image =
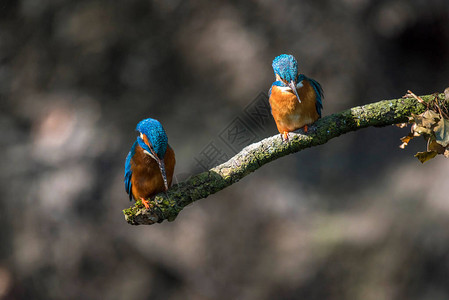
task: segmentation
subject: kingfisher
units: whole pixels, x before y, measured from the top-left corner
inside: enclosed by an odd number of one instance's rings
[[[304,126],[304,131],[307,132],[308,128],[307,126],[313,123],[321,117],[322,103],[324,97],[321,85],[315,80],[298,73],[298,65],[297,61],[292,55],[286,54],[281,54],[273,60],[272,65],[275,75],[275,79],[269,91],[269,101],[273,118],[284,141],[288,141],[288,133],[300,128]]]
[[[168,138],[164,129],[159,121],[151,118],[147,118],[138,123],[136,129],[139,133],[137,139],[132,146],[126,158],[125,167],[125,175],[124,177],[125,189],[129,196],[130,202],[133,198],[141,201],[147,209],[150,207],[148,198],[160,192],[166,191],[171,186],[175,164],[175,155],[173,150],[168,143]]]

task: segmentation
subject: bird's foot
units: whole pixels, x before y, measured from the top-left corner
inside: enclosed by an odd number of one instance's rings
[[[288,132],[286,131],[284,131],[281,135],[282,139],[284,142],[288,142],[289,140]]]
[[[148,200],[143,199],[145,198],[140,198],[140,199],[142,203],[145,207],[147,209],[151,208],[150,207],[150,203],[149,205],[150,201]]]
[[[304,125],[303,129],[305,134],[306,133],[308,132],[308,125]]]

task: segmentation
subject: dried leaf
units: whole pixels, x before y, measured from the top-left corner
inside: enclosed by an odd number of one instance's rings
[[[420,163],[424,163],[429,160],[434,158],[437,154],[437,152],[435,151],[430,151],[426,152],[419,152],[414,156],[416,157],[422,162]]]
[[[434,151],[438,153],[436,154],[443,154],[445,152],[446,148],[441,145],[434,139],[432,139],[428,144],[427,151]]]
[[[449,87],[447,87],[444,91],[445,98],[445,102],[448,103],[449,103]]]
[[[414,137],[421,136],[421,133],[420,132],[416,132],[417,125],[415,122],[413,125],[412,123],[411,129],[411,133]]]
[[[409,118],[409,123],[412,123],[411,132],[406,136],[401,138],[402,144],[398,147],[404,149],[413,138],[417,136],[423,136],[427,141],[427,151],[423,152],[418,152],[415,156],[423,163],[433,158],[438,154],[442,154],[449,159],[449,122],[447,105],[449,105],[449,86],[445,91],[446,104],[440,102],[439,94],[435,94],[434,99],[427,104],[427,110],[423,113],[419,115],[412,114]],[[409,90],[408,93],[405,97],[412,97],[420,102],[424,101]],[[407,124],[403,123],[395,125],[403,129]]]
[[[422,118],[423,120],[422,114],[418,115],[414,114],[412,114],[411,119],[410,121],[415,123],[416,124],[422,124]]]
[[[422,115],[422,125],[423,127],[431,129],[440,119],[440,115],[432,110],[426,110]]]
[[[437,124],[437,125],[434,129],[436,140],[436,142],[443,146],[443,147],[447,147],[449,144],[449,120],[443,119],[441,119]]]
[[[422,115],[423,118],[430,119],[434,118],[439,119],[440,117],[438,113],[432,110],[429,109],[425,111]]]
[[[425,134],[429,134],[429,136],[432,132],[433,131],[429,128],[424,127],[420,126],[414,126],[413,130],[414,130],[415,133],[418,133],[418,135]]]
[[[401,141],[407,144],[408,144],[410,140],[414,138],[413,134],[410,133],[410,134],[406,136],[401,138]]]
[[[400,124],[395,124],[396,126],[400,128],[404,128],[407,127],[408,123],[398,123]]]
[[[410,140],[414,138],[414,134],[412,133],[407,134],[409,135],[402,137],[400,140],[404,143],[399,146],[402,149],[404,149],[406,145],[407,146],[410,141]]]

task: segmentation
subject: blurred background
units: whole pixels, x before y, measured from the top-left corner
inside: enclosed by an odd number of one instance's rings
[[[425,148],[424,140],[414,140],[404,151],[398,148],[409,129],[371,128],[347,134],[322,145],[272,162],[227,189],[187,207],[174,222],[134,227],[125,222],[122,211],[130,206],[123,182],[125,157],[137,135],[134,129],[138,121],[149,116],[162,121],[177,158],[176,174],[179,179],[198,172],[198,158],[211,141],[228,156],[235,153],[219,142],[221,132],[273,83],[274,76],[270,65],[274,56],[289,52],[297,57],[301,72],[319,81],[325,90],[324,116],[370,102],[401,97],[409,89],[419,95],[443,91],[449,84],[449,1],[441,0],[230,1],[130,0],[125,1],[35,0],[0,0],[0,138],[1,149],[0,254],[0,299],[383,299],[449,299],[449,230],[448,161],[440,156],[423,165],[412,155]],[[277,133],[273,120],[255,134],[255,141]]]

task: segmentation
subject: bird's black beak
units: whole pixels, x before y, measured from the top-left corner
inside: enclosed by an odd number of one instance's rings
[[[162,159],[163,160],[158,160],[159,167],[161,172],[164,183],[165,189],[167,192],[168,188],[168,183],[166,173],[164,160]]]
[[[144,135],[142,139],[144,142],[148,147],[151,153],[151,156],[155,159],[158,164],[164,182],[165,190],[166,192],[168,189],[168,184],[165,167],[164,159],[160,159],[157,154],[154,150],[151,144],[149,143],[147,138]]]
[[[296,82],[293,80],[288,84],[290,88],[291,88],[293,92],[296,96],[299,102],[300,104],[301,102],[300,98],[297,92],[296,86]]]

